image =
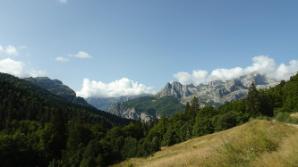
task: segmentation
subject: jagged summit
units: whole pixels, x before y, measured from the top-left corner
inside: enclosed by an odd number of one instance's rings
[[[180,99],[181,98],[185,97],[190,96],[195,88],[196,87],[192,84],[188,85],[184,85],[177,81],[175,81],[171,83],[170,82],[166,84],[166,85],[156,96],[160,97],[169,96],[173,96]]]
[[[171,83],[167,83],[165,87],[156,95],[159,97],[172,96],[180,99],[182,103],[187,103],[185,102],[190,101],[193,96],[199,97],[200,103],[205,104],[217,105],[234,100],[243,98],[247,95],[248,87],[254,82],[258,88],[265,88],[274,85],[278,82],[268,78],[264,75],[258,74],[251,74],[249,75],[245,75],[235,79],[225,81],[217,80],[211,81],[207,83],[203,83],[196,86],[192,84],[188,85],[184,85],[177,81]]]

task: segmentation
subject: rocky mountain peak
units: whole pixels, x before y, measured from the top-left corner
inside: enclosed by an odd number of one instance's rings
[[[244,98],[247,94],[249,86],[254,82],[258,88],[264,88],[269,87],[273,85],[277,82],[268,78],[264,75],[258,74],[251,74],[249,75],[245,75],[235,79],[225,81],[217,80],[211,81],[207,83],[201,84],[197,86],[191,85],[184,85],[176,81],[177,82],[168,83],[157,95],[160,97],[169,96],[173,96],[181,100],[182,103],[185,103],[191,100],[193,96],[197,96],[202,104],[208,104],[217,105],[234,100]]]
[[[167,83],[165,87],[156,95],[160,97],[169,96],[173,96],[177,98],[181,98],[189,95],[190,94],[189,89],[190,88],[195,86],[193,85],[183,85],[179,82],[175,81],[171,83]]]

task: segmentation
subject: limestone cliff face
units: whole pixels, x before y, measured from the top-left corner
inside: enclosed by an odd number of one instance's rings
[[[173,96],[177,98],[181,98],[186,97],[192,95],[196,88],[195,86],[191,84],[192,85],[183,85],[179,82],[176,81],[172,83],[167,83],[167,84],[164,88],[164,89],[160,91],[157,95],[159,97],[169,96]]]
[[[130,108],[124,105],[124,103],[117,103],[119,104],[115,104],[114,107],[110,108],[109,112],[113,114],[124,118],[136,120],[139,120],[143,122],[148,123],[158,118],[153,114],[149,114],[145,112],[141,112],[137,111],[135,107]]]
[[[178,82],[169,83],[156,95],[160,97],[167,96],[173,96],[180,99],[182,103],[189,102],[193,96],[197,96],[199,99],[201,104],[204,105],[208,104],[211,105],[218,105],[223,104],[226,102],[243,98],[247,95],[248,89],[252,82],[256,84],[258,88],[264,88],[272,86],[276,84],[277,82],[269,79],[263,75],[255,74],[251,74],[253,75],[248,75],[240,77],[236,79],[225,81],[220,81],[218,80],[196,86],[192,85],[183,85]]]
[[[167,83],[163,89],[155,95],[145,95],[138,97],[126,97],[104,98],[96,98],[92,97],[87,99],[88,102],[98,108],[104,110],[121,117],[131,119],[140,120],[144,122],[149,122],[160,117],[161,117],[160,112],[161,109],[160,106],[165,107],[163,106],[175,106],[180,111],[184,111],[182,107],[176,104],[186,104],[186,102],[190,102],[193,96],[197,96],[201,105],[203,106],[208,104],[209,105],[217,106],[234,100],[245,98],[248,92],[248,89],[252,82],[256,84],[258,88],[265,88],[273,86],[279,82],[271,80],[266,77],[262,75],[256,74],[242,76],[236,79],[225,81],[221,81],[217,80],[195,86],[194,84],[184,85],[179,82],[175,81],[176,82]],[[173,107],[172,107],[170,111],[168,107],[166,110],[170,112],[166,115],[170,116],[175,113]],[[176,102],[172,100],[160,100],[165,97],[174,98]],[[155,106],[154,103],[158,103],[157,107],[149,108],[145,106]],[[146,111],[143,109],[146,108]]]

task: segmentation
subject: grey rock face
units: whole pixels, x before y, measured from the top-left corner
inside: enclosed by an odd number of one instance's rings
[[[113,114],[121,117],[124,118],[136,120],[139,120],[145,123],[148,123],[154,121],[152,120],[158,119],[153,115],[149,115],[148,113],[142,112],[137,111],[136,108],[127,108],[123,103],[120,103],[116,104],[112,107],[108,111]]]
[[[258,88],[264,88],[272,86],[278,83],[277,82],[269,79],[263,75],[255,74],[247,75],[236,79],[225,81],[220,81],[218,80],[196,86],[192,85],[183,85],[178,82],[169,83],[156,95],[160,97],[167,96],[173,96],[180,99],[183,104],[190,101],[194,97],[192,96],[196,96],[199,98],[200,102],[203,106],[207,104],[215,106],[223,104],[230,101],[244,98],[247,95],[249,86],[254,82]]]
[[[113,97],[90,97],[86,99],[88,103],[92,105],[98,109],[109,112],[110,113],[121,117],[124,118],[136,120],[139,120],[146,123],[150,122],[156,119],[155,116],[144,112],[139,112],[136,108],[132,107],[128,107],[124,105],[124,103],[130,100],[138,98],[148,96],[146,95],[142,95],[140,96],[133,96]]]
[[[176,81],[172,83],[167,83],[167,84],[164,89],[157,94],[158,97],[171,96],[173,96],[177,98],[181,98],[186,97],[191,95],[195,89],[195,86],[191,84],[192,85],[183,85],[179,82]]]

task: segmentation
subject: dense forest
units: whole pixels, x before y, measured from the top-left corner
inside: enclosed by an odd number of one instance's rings
[[[251,118],[264,117],[280,117],[290,112],[298,112],[298,75],[293,76],[288,82],[283,81],[278,85],[272,88],[265,90],[257,90],[254,84],[250,86],[248,95],[246,99],[231,102],[217,108],[207,106],[203,107],[199,106],[198,100],[195,96],[192,101],[186,104],[184,112],[177,112],[173,117],[167,118],[163,118],[149,124],[144,124],[140,122],[123,119],[117,117],[90,107],[81,106],[69,103],[45,90],[35,86],[28,82],[6,74],[0,74],[0,161],[2,166],[49,166],[53,167],[60,166],[80,166],[84,167],[93,166],[107,166],[130,157],[147,156],[159,150],[163,146],[169,146],[189,139],[193,137],[200,136],[227,129],[246,122]]]

